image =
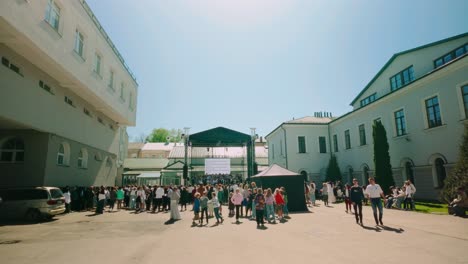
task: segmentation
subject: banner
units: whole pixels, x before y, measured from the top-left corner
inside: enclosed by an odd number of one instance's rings
[[[230,164],[230,159],[205,159],[205,174],[209,175],[224,174],[229,174],[231,173]]]

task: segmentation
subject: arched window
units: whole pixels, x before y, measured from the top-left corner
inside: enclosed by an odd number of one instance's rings
[[[438,158],[434,161],[436,173],[437,179],[438,187],[441,188],[444,186],[444,182],[446,177],[446,171],[444,165],[445,164],[443,160],[444,159]]]
[[[60,144],[59,149],[57,155],[57,164],[60,165],[69,165],[70,150],[70,146],[68,145],[69,144],[64,142]]]
[[[113,162],[111,157],[107,157],[106,162],[106,166],[108,167],[112,167],[113,166]]]
[[[405,164],[405,169],[406,179],[411,181],[411,183],[415,184],[414,178],[414,174],[413,165],[411,162],[407,161]]]
[[[24,141],[18,138],[13,138],[8,140],[1,145],[0,154],[0,161],[5,162],[23,162],[24,160]]]
[[[78,167],[81,168],[87,168],[88,156],[87,150],[84,148],[82,148],[79,153],[78,158]]]
[[[369,178],[369,168],[367,164],[366,163],[363,167],[363,171],[362,176],[363,177],[362,182],[363,185],[367,185],[366,184]]]

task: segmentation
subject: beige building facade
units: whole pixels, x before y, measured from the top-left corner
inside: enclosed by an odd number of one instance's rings
[[[303,174],[319,183],[325,179],[325,173],[331,153],[337,156],[344,182],[350,182],[354,176],[362,183],[367,182],[367,177],[374,175],[372,125],[376,122],[381,122],[386,128],[394,180],[400,187],[406,179],[411,179],[417,187],[417,198],[436,200],[445,178],[451,172],[458,157],[459,147],[468,115],[468,33],[460,35],[395,54],[352,102],[353,110],[341,117],[335,118],[323,114],[285,122],[267,136],[269,147],[269,164],[275,163]]]
[[[81,0],[40,0],[36,1],[0,1],[0,8],[0,168],[1,172],[0,186],[37,185],[63,186],[68,185],[114,185],[117,174],[122,172],[122,167],[127,151],[128,136],[125,127],[135,125],[136,118],[137,90],[138,85],[135,78],[112,42],[85,1]]]

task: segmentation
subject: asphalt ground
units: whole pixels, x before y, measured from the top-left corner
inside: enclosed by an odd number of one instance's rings
[[[255,222],[241,217],[240,223],[236,223],[234,218],[225,217],[224,223],[216,225],[213,218],[207,226],[192,225],[193,212],[187,211],[181,213],[183,219],[175,222],[169,221],[169,213],[144,213],[136,214],[125,210],[95,216],[90,212],[81,212],[58,216],[54,221],[36,224],[4,222],[0,223],[0,264],[63,263],[71,264],[78,263],[211,263],[322,263],[397,263],[401,264],[430,263],[468,263],[468,219],[445,215],[436,215],[394,210],[384,210],[383,226],[375,226],[370,207],[363,207],[364,226],[356,225],[354,215],[345,213],[343,204],[335,204],[330,207],[319,206],[310,209],[310,212],[290,214],[288,221],[266,224],[266,229],[257,229]],[[225,206],[223,214],[228,214]]]

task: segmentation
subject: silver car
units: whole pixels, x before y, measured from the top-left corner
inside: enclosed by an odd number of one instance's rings
[[[61,190],[55,187],[23,187],[21,188],[12,188],[0,189],[0,218],[12,219],[23,218],[32,221],[38,221],[44,219],[49,219],[56,215],[65,212],[65,199]]]

